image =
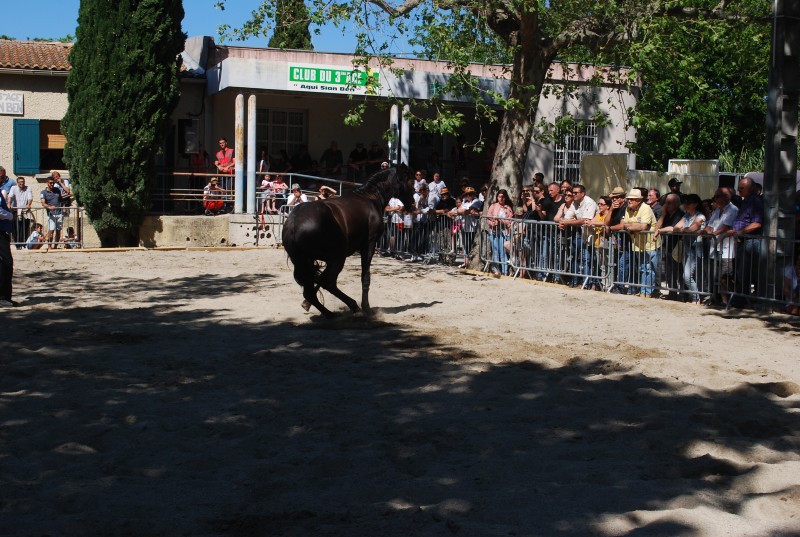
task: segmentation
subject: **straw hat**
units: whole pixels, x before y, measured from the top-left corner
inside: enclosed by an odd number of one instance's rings
[[[616,186],[609,195],[613,197],[618,196],[624,196],[626,193],[624,189],[620,186]]]
[[[626,197],[626,199],[643,199],[643,197],[640,189],[636,188],[632,188]]]

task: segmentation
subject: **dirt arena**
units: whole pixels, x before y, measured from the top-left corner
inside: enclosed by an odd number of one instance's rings
[[[4,330],[0,354],[0,535],[62,536],[623,536],[800,536],[800,359],[797,318],[744,316],[694,306],[501,279],[375,258],[371,302],[378,312],[370,319],[345,315],[331,322],[305,312],[283,250],[229,251],[15,252],[15,296],[21,307],[0,310]],[[360,297],[357,260],[351,259],[340,281],[345,292]],[[327,294],[327,304],[343,307]]]

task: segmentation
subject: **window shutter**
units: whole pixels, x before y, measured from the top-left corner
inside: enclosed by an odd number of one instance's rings
[[[27,175],[35,174],[40,172],[40,149],[39,120],[29,119],[14,119],[14,175],[24,174]]]

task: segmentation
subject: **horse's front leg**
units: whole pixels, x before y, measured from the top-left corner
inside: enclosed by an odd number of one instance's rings
[[[369,303],[370,273],[371,262],[375,251],[375,243],[370,241],[370,245],[361,251],[361,266],[362,272],[361,276],[362,290],[362,296],[361,305],[362,309],[365,313],[369,313],[371,308]]]

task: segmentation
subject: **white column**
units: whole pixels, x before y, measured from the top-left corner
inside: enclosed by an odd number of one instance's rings
[[[234,212],[238,214],[243,212],[244,198],[244,103],[244,98],[243,94],[237,94],[235,101],[235,170],[234,189],[235,193],[234,202]]]
[[[247,109],[247,172],[246,195],[246,207],[249,214],[257,214],[256,195],[257,180],[256,171],[256,96],[251,94],[248,98]]]
[[[400,157],[400,162],[410,166],[410,150],[409,146],[410,134],[410,122],[409,118],[410,112],[410,106],[406,104],[403,108],[403,112],[401,132],[401,142],[400,146],[401,150]]]
[[[393,138],[389,140],[389,160],[391,163],[396,165],[398,162],[400,139],[399,140],[400,133],[399,126],[399,106],[396,104],[390,108],[390,132]]]

